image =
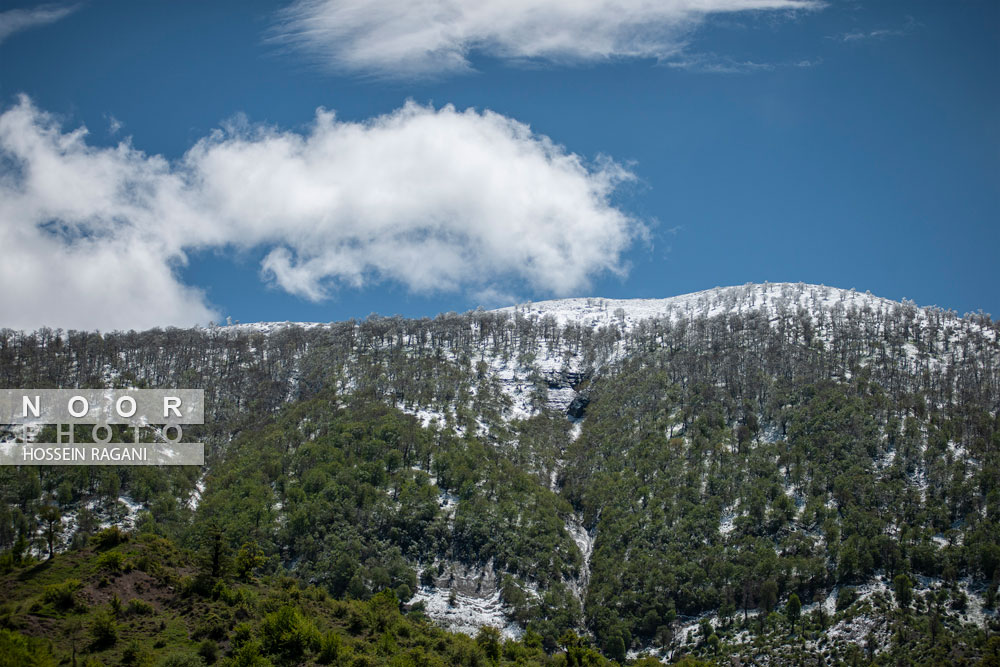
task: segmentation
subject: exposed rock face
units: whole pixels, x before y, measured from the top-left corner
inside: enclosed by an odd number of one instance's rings
[[[567,409],[568,416],[577,419],[581,419],[585,417],[586,409],[589,403],[589,397],[583,394],[581,394],[574,397]]]
[[[434,587],[445,590],[452,590],[466,596],[487,598],[491,596],[498,590],[499,584],[496,571],[491,560],[483,567],[476,567],[454,562],[447,562],[442,572],[433,576]]]

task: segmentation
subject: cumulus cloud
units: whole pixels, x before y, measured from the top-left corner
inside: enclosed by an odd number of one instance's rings
[[[77,9],[76,5],[69,6],[47,5],[42,5],[31,9],[14,9],[0,12],[0,43],[16,32],[52,23],[65,17]]]
[[[318,302],[341,286],[362,287],[374,281],[393,280],[416,292],[459,290],[477,293],[499,282],[560,296],[583,288],[596,273],[623,273],[622,254],[644,227],[610,202],[619,185],[634,178],[628,169],[605,157],[590,163],[517,121],[489,111],[439,109],[408,103],[397,111],[362,123],[339,121],[333,112],[320,109],[312,126],[304,134],[238,122],[204,137],[176,162],[145,154],[125,141],[111,148],[88,145],[84,128],[65,132],[58,120],[23,99],[0,116],[0,231],[6,256],[19,260],[0,264],[0,284],[22,286],[0,292],[4,326],[141,327],[211,321],[216,315],[201,293],[179,282],[175,271],[193,250],[265,248],[261,277],[291,293]]]
[[[393,0],[296,0],[280,14],[276,32],[277,39],[299,46],[339,70],[395,77],[422,76],[470,70],[469,53],[477,52],[501,58],[580,62],[639,57],[666,59],[681,53],[689,32],[711,13],[814,9],[823,5],[817,0],[508,0],[502,3],[477,0],[427,0],[406,3]]]

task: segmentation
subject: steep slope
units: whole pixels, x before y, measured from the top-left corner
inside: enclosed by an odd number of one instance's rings
[[[981,655],[976,633],[995,626],[1000,525],[1000,348],[994,321],[822,286],[769,284],[728,287],[661,300],[564,299],[420,320],[380,317],[330,324],[278,323],[120,334],[0,332],[0,380],[8,386],[171,385],[205,387],[211,420],[197,435],[210,445],[207,471],[110,469],[93,472],[4,470],[0,545],[12,558],[45,551],[42,508],[56,502],[65,518],[60,543],[75,550],[102,524],[130,519],[137,529],[174,536],[190,549],[205,549],[202,536],[216,531],[235,554],[249,535],[262,547],[269,567],[344,596],[366,598],[386,587],[447,625],[472,633],[484,621],[516,636],[531,628],[552,651],[565,630],[581,631],[613,656],[620,645],[670,658],[690,652],[781,663],[797,661],[781,616],[795,595],[804,608],[794,628],[810,650],[848,661],[851,643],[871,638],[871,656]]]

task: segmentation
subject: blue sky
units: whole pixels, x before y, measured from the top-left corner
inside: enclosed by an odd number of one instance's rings
[[[534,0],[507,3],[500,19],[461,14],[430,26],[453,41],[426,46],[421,16],[382,20],[394,5],[384,0],[178,3],[91,2],[44,6],[6,0],[0,13],[0,179],[7,204],[0,203],[0,233],[24,261],[3,273],[2,326],[144,327],[206,318],[329,321],[380,313],[416,316],[557,296],[664,297],[722,285],[769,281],[821,283],[958,310],[1000,313],[1000,4],[988,0],[831,2],[804,7],[791,0],[706,0],[719,11],[692,12],[679,0],[674,11],[625,25],[599,1],[586,11]],[[515,15],[549,5],[553,8],[540,23]],[[317,198],[297,214],[302,173],[311,174],[302,196]],[[105,289],[92,264],[106,268],[115,287]],[[394,57],[397,46],[415,42],[415,50]],[[336,113],[318,125],[317,107]],[[351,7],[367,18],[346,22]]]

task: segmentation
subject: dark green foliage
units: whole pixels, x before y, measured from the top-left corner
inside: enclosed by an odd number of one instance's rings
[[[75,579],[70,579],[58,584],[52,584],[45,587],[42,597],[43,601],[51,605],[58,610],[63,611],[71,610],[80,603],[77,597],[77,592],[82,585],[80,581]]]
[[[605,652],[609,658],[621,664],[625,663],[626,653],[626,646],[621,635],[613,635],[606,641],[605,648]]]
[[[792,593],[789,597],[786,607],[786,616],[793,631],[801,615],[801,602],[797,594]]]
[[[285,606],[276,611],[265,616],[261,624],[260,635],[263,649],[266,653],[276,656],[283,662],[296,663],[310,650],[318,648],[321,639],[318,631],[313,624],[304,618],[295,607]]]
[[[908,608],[912,600],[912,590],[913,586],[912,582],[908,576],[904,574],[899,574],[894,578],[893,583],[897,602],[900,607],[904,609]]]
[[[113,615],[107,610],[102,609],[95,612],[91,617],[90,634],[92,642],[92,646],[97,649],[105,649],[114,645],[118,638],[118,625]]]

